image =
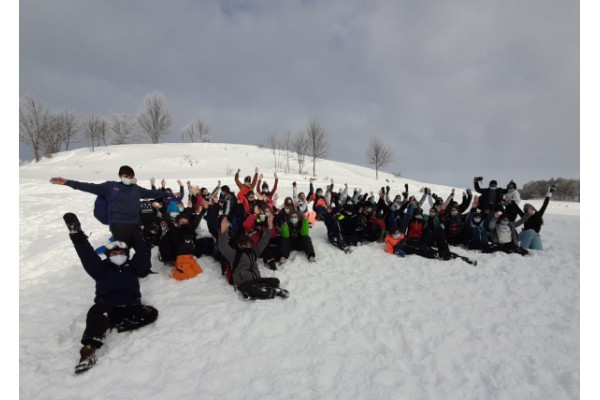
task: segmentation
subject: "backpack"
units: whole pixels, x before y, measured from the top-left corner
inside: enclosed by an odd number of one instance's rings
[[[93,214],[96,219],[100,222],[105,225],[109,225],[110,221],[109,219],[110,213],[110,206],[112,201],[114,201],[118,193],[118,188],[114,185],[108,198],[98,195],[94,203],[94,207]]]

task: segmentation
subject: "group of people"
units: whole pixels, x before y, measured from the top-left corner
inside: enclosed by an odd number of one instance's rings
[[[540,211],[526,203],[521,211],[519,193],[513,181],[501,189],[493,179],[487,188],[480,188],[481,177],[474,178],[475,197],[470,189],[463,193],[460,204],[455,199],[455,190],[444,200],[424,187],[420,200],[410,195],[407,184],[403,193],[391,198],[390,187],[383,187],[377,195],[356,189],[350,194],[347,184],[335,191],[333,178],[325,188],[315,188],[311,177],[308,193],[299,192],[295,181],[291,193],[278,208],[278,177],[275,173],[272,189],[257,169],[241,181],[239,168],[234,177],[237,193],[219,181],[213,191],[187,183],[187,199],[183,182],[178,181],[178,192],[168,188],[164,179],[158,189],[152,177],[150,190],[138,186],[133,169],[123,165],[118,172],[119,180],[93,184],[57,177],[49,181],[93,194],[105,200],[108,226],[113,240],[103,248],[104,258],[93,250],[75,214],[67,213],[64,217],[72,241],[85,270],[96,282],[96,296],[87,316],[76,373],[84,372],[95,364],[95,350],[101,347],[107,331],[116,327],[118,332],[139,328],[156,320],[159,311],[141,303],[139,279],[152,273],[151,248],[157,246],[160,260],[172,268],[171,273],[174,279],[190,279],[203,271],[196,259],[204,255],[212,257],[220,263],[223,275],[246,300],[287,298],[290,292],[280,287],[279,278],[260,276],[259,259],[272,270],[286,263],[292,251],[302,252],[310,263],[317,259],[310,235],[311,227],[320,220],[326,225],[328,242],[349,254],[353,246],[368,242],[382,242],[386,252],[403,257],[408,254],[443,260],[459,257],[470,264],[475,262],[450,251],[450,245],[479,250],[485,253],[500,251],[525,255],[529,249],[542,250],[540,231],[543,221],[542,217],[554,190],[550,188]],[[428,199],[429,210],[426,214],[422,208]],[[517,227],[523,225],[523,231],[517,234]]]

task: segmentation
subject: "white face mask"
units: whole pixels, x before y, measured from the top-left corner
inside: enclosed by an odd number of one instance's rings
[[[133,182],[133,180],[129,178],[123,177],[122,176],[121,181],[124,185],[131,185]]]
[[[127,256],[125,255],[117,255],[113,256],[110,256],[109,258],[111,262],[118,266],[120,266],[126,262],[127,260]]]
[[[290,218],[290,222],[295,225],[296,224],[298,223],[298,218]]]

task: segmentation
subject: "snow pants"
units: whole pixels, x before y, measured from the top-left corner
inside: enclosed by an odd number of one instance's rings
[[[103,340],[108,330],[109,329],[116,328],[118,332],[122,332],[136,329],[154,322],[158,316],[158,312],[154,307],[145,305],[113,306],[102,303],[98,303],[93,305],[88,311],[86,319],[86,327],[81,342],[84,345],[91,345],[96,348],[100,348],[103,344]]]
[[[251,280],[247,281],[241,283],[237,288],[246,298],[253,299],[273,299],[276,295],[276,291],[275,289],[279,288],[280,281],[276,278],[272,277],[266,277],[264,278],[259,278],[255,280]]]
[[[300,251],[304,251],[307,258],[314,257],[315,254],[311,238],[308,236],[301,236],[296,238],[281,238],[281,248],[280,252],[282,257],[289,258],[290,252],[293,250]]]
[[[532,229],[524,230],[518,235],[521,247],[524,249],[543,250],[541,239],[539,234]]]

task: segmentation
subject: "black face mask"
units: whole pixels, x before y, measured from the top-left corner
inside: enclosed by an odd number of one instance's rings
[[[180,229],[182,233],[187,234],[188,234],[192,233],[192,229],[191,225],[187,224],[181,224],[183,225],[179,225],[179,229]]]

